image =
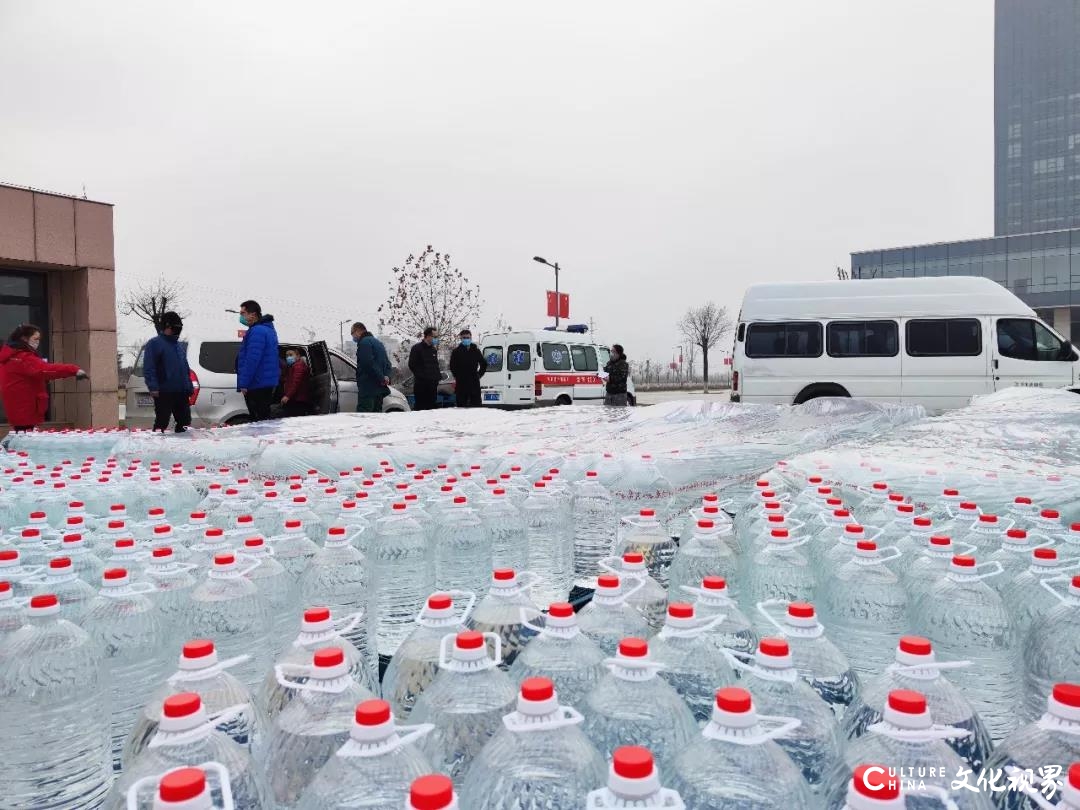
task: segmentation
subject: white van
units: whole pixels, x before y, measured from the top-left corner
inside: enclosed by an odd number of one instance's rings
[[[514,408],[582,403],[602,404],[605,396],[605,384],[599,373],[609,360],[609,347],[595,344],[584,326],[571,326],[566,331],[544,330],[525,330],[485,336],[479,343],[489,368],[482,379],[482,400],[485,405]],[[632,383],[628,382],[628,389],[632,392]]]
[[[799,404],[818,397],[856,397],[875,401],[923,405],[931,413],[965,406],[973,396],[1015,386],[1057,388],[1076,385],[1078,352],[1006,288],[987,278],[957,276],[754,285],[746,291],[735,334],[731,400],[744,402]]]

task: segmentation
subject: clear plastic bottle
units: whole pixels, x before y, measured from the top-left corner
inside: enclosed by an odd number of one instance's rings
[[[36,578],[24,580],[24,584],[31,586],[33,593],[53,593],[60,601],[60,612],[62,617],[81,625],[87,608],[97,593],[95,587],[81,579],[76,572],[70,558],[62,556],[50,559],[46,568]]]
[[[529,678],[540,677],[551,679],[561,698],[569,705],[584,705],[585,697],[606,673],[605,654],[597,645],[581,633],[572,606],[568,603],[554,603],[549,606],[544,627],[537,627],[538,635],[524,648],[508,671],[518,685]]]
[[[608,774],[606,787],[590,791],[585,802],[586,810],[613,810],[617,808],[667,808],[671,810],[685,810],[685,805],[677,791],[662,787],[659,770],[655,766],[651,752],[646,748],[638,746],[625,746],[615,750],[612,756],[612,764]]]
[[[236,517],[231,527],[225,529],[224,534],[226,539],[231,547],[238,550],[242,548],[245,540],[252,537],[260,536],[255,525],[253,516],[249,514],[243,514]]]
[[[529,568],[536,576],[534,597],[542,604],[566,600],[573,585],[573,542],[566,511],[560,508],[554,495],[548,492],[545,481],[537,481],[531,494],[521,507],[525,521],[529,553]]]
[[[837,720],[831,706],[807,683],[800,677],[794,663],[788,641],[781,638],[763,638],[755,654],[748,656],[731,655],[732,663],[742,678],[741,685],[752,692],[757,708],[768,714],[794,717],[800,721],[799,725],[777,741],[799,767],[813,792],[820,792],[825,780],[838,762],[842,746]]]
[[[930,640],[916,636],[905,636],[900,639],[896,650],[895,661],[876,678],[865,681],[860,698],[851,705],[843,720],[844,737],[850,739],[864,735],[870,726],[881,721],[889,693],[897,689],[905,689],[919,692],[925,696],[932,716],[946,725],[968,730],[971,735],[947,739],[950,746],[976,774],[981,770],[991,748],[989,733],[965,696],[943,673],[951,670],[969,665],[969,662],[937,662]]]
[[[422,740],[421,747],[435,768],[449,775],[457,784],[461,784],[468,769],[485,744],[502,726],[502,717],[513,709],[516,698],[516,690],[508,675],[498,668],[501,652],[501,641],[496,634],[468,631],[445,636],[440,650],[439,673],[431,684],[416,701],[411,716],[413,722],[434,724],[434,731]],[[489,657],[486,642],[494,643],[494,658]]]
[[[177,538],[177,542],[188,548],[203,537],[206,529],[210,527],[206,512],[197,510],[190,513],[186,523],[173,527]]]
[[[775,741],[797,728],[800,721],[787,717],[759,716],[749,692],[742,688],[728,687],[717,691],[712,717],[696,741],[678,754],[670,770],[669,785],[678,792],[688,807],[715,810],[739,810],[750,807],[760,810],[811,810],[817,806],[798,767]]]
[[[617,521],[612,494],[600,481],[599,471],[586,471],[585,479],[576,486],[573,510],[574,542],[574,583],[580,587],[595,587],[595,578],[601,574],[600,561],[611,554],[614,548],[617,529]]]
[[[900,769],[871,763],[863,763],[855,767],[847,788],[845,799],[841,810],[905,810],[909,805],[908,800],[912,799],[920,805],[952,807],[952,801],[948,797],[948,792],[939,787],[926,785],[913,778],[899,778]]]
[[[298,581],[312,559],[319,551],[318,545],[312,540],[302,522],[297,519],[285,521],[282,532],[269,537],[268,541],[274,552],[275,559],[287,570],[294,581]]]
[[[505,807],[509,797],[520,810],[544,810],[555,807],[576,807],[589,787],[603,780],[606,769],[604,759],[579,727],[583,718],[577,710],[560,704],[552,680],[536,676],[522,681],[515,709],[503,718],[503,727],[485,745],[468,770],[461,791],[461,804],[476,810],[498,810]]]
[[[1043,588],[1053,588],[1060,601],[1059,605],[1044,615],[1034,620],[1023,644],[1024,684],[1021,717],[1029,722],[1038,719],[1045,709],[1044,696],[1050,694],[1053,684],[1077,677],[1076,673],[1080,672],[1080,575],[1073,577],[1064,593],[1058,593],[1061,583],[1046,583]]]
[[[0,580],[0,644],[9,636],[21,628],[25,623],[23,613],[28,600],[15,597],[11,583],[5,580]]]
[[[429,724],[406,726],[395,724],[388,702],[369,699],[356,707],[349,739],[318,772],[303,795],[298,806],[299,810],[400,810],[413,782],[433,769],[416,743],[434,728]]]
[[[1026,530],[1031,530],[1035,528],[1040,510],[1030,497],[1021,495],[1014,498],[1007,511],[1007,515],[1013,522],[1014,527]]]
[[[377,692],[377,684],[371,680],[370,673],[359,650],[342,635],[362,620],[362,616],[358,613],[334,619],[328,607],[312,607],[303,611],[300,632],[278,657],[275,668],[268,673],[257,695],[256,702],[270,720],[274,720],[277,716],[298,694],[297,690],[282,683],[276,673],[276,666],[280,665],[286,669],[309,665],[313,654],[319,649],[327,647],[339,648],[343,651],[350,676],[362,687],[373,694]]]
[[[599,576],[592,600],[578,612],[578,622],[581,632],[599,646],[606,655],[614,655],[621,640],[627,637],[647,637],[650,632],[648,623],[642,613],[628,603],[628,599],[645,585],[642,580],[634,580],[628,588],[623,588],[621,578],[613,573]]]
[[[58,551],[61,539],[59,534],[47,539],[39,528],[23,528],[17,532],[9,540],[10,545],[19,553],[24,565],[31,566],[43,565],[47,564],[50,557]]]
[[[128,799],[124,807],[135,810],[237,810],[231,789],[228,785],[229,777],[228,771],[218,763],[205,763],[203,767],[187,768],[174,768],[161,774],[147,776],[129,790]]]
[[[163,525],[169,525],[165,509],[160,506],[155,506],[147,510],[146,519],[137,521],[130,524],[129,528],[131,533],[138,542],[148,542],[153,538],[156,528]]]
[[[492,567],[491,537],[478,512],[469,506],[469,499],[463,495],[457,495],[437,523],[435,537],[435,587],[440,590],[464,590],[476,592],[482,589],[487,581],[487,573]]]
[[[378,682],[378,653],[375,634],[377,623],[375,615],[376,595],[373,591],[374,573],[377,572],[361,552],[349,543],[344,527],[330,527],[322,548],[311,561],[300,578],[300,598],[303,604],[328,606],[336,615],[362,614],[363,620],[343,634],[360,652],[368,669],[372,684]]]
[[[740,591],[742,604],[749,610],[759,602],[775,599],[794,601],[811,599],[817,590],[818,579],[803,549],[809,538],[798,540],[791,536],[787,529],[773,530],[766,547],[744,562]]]
[[[669,591],[677,594],[683,586],[697,587],[705,576],[720,576],[732,581],[738,574],[738,559],[734,550],[725,538],[733,537],[730,524],[710,519],[698,519],[692,535],[681,544],[674,557],[669,574]]]
[[[112,786],[103,810],[126,810],[130,793],[137,798],[143,794],[148,782],[152,784],[163,774],[179,768],[204,767],[212,764],[221,768],[220,775],[228,781],[232,801],[231,806],[237,810],[264,810],[271,805],[266,783],[248,751],[215,728],[243,708],[239,705],[228,708],[219,713],[209,714],[197,693],[177,693],[167,697],[163,703],[157,731],[144,751],[131,762],[130,766]],[[178,804],[176,810],[200,810],[200,805]]]
[[[996,741],[1000,740],[1015,726],[1017,719],[1014,707],[1019,696],[1019,649],[1013,621],[999,595],[981,580],[995,573],[978,574],[975,557],[958,555],[953,558],[947,577],[936,582],[914,610],[914,624],[921,634],[929,638],[938,652],[946,658],[972,661],[972,667],[954,672],[955,683],[967,696]]]
[[[243,557],[259,564],[246,575],[254,582],[270,608],[271,618],[271,638],[274,645],[279,649],[287,644],[293,630],[297,599],[297,584],[286,569],[278,561],[262,535],[244,540]]]
[[[902,556],[898,548],[881,548],[873,541],[864,540],[857,543],[854,555],[849,562],[840,567],[823,592],[825,620],[833,629],[833,638],[860,676],[877,676],[892,659],[896,644],[909,625],[907,593],[899,578],[886,564]]]
[[[165,674],[163,661],[164,639],[159,617],[147,593],[153,588],[148,582],[132,583],[126,569],[114,568],[103,572],[100,593],[88,604],[82,623],[83,628],[104,652],[105,671],[109,686],[109,702],[111,713],[112,762],[114,771],[119,772],[122,768],[121,758],[124,744],[132,729],[138,710],[143,706]]]
[[[932,535],[927,544],[913,561],[904,578],[904,583],[909,595],[909,605],[916,606],[928,594],[937,583],[943,580],[950,570],[952,559],[960,550],[948,536]],[[974,547],[964,544],[963,550],[968,551]]]
[[[396,717],[407,720],[417,699],[434,679],[437,673],[442,639],[449,634],[455,634],[466,630],[466,622],[475,605],[475,593],[457,591],[449,593],[435,593],[430,596],[416,618],[414,627],[395,652],[383,676],[382,693],[390,703]],[[464,605],[460,610],[455,607],[454,598]]]
[[[376,583],[377,649],[381,654],[392,655],[410,631],[417,612],[435,586],[434,554],[423,525],[415,518],[413,509],[399,501],[393,505],[391,514],[377,519],[374,537],[370,546],[370,555],[374,568],[374,582]]]
[[[1077,730],[1080,717],[1080,685],[1075,681],[1057,683],[1045,697],[1044,713],[1038,720],[1019,727],[996,745],[985,766],[987,772],[1012,766],[1022,770],[1030,769],[1035,773],[1047,773],[1046,769],[1060,768],[1059,774],[1067,773],[1072,764],[1080,761],[1080,734]],[[1027,807],[1031,805],[1017,803],[1008,807]]]
[[[857,699],[860,691],[859,679],[846,657],[825,635],[825,629],[818,620],[814,606],[805,602],[787,602],[783,600],[773,600],[757,604],[758,612],[788,640],[794,664],[799,674],[833,709],[837,716],[842,715],[847,707]],[[782,619],[778,620],[772,615],[771,608],[785,606]]]
[[[102,561],[91,549],[86,539],[80,534],[68,534],[63,537],[60,554],[71,559],[73,569],[78,576],[89,584],[94,585],[99,584],[106,565]]]
[[[498,487],[492,490],[490,498],[481,511],[481,517],[491,537],[492,567],[497,568],[511,568],[517,570],[523,570],[527,567],[529,558],[528,541],[524,516],[504,487]]]
[[[443,774],[428,774],[413,781],[410,787],[407,801],[405,806],[407,810],[459,810],[459,805],[452,781]]]
[[[954,532],[954,538],[958,541],[968,543],[975,547],[977,554],[987,558],[1000,547],[1002,537],[1012,526],[1012,521],[1005,519],[993,514],[982,513],[978,516],[976,520],[961,533]]]
[[[271,625],[269,607],[253,582],[246,578],[245,571],[232,553],[226,553],[215,556],[213,567],[192,592],[185,623],[190,635],[199,638],[212,638],[221,654],[229,658],[244,655],[251,657],[237,666],[234,675],[249,689],[255,690],[271,663],[270,637]]]
[[[650,658],[648,642],[640,638],[625,638],[619,644],[616,656],[606,661],[609,671],[588,695],[582,709],[585,719],[584,730],[603,755],[610,756],[615,749],[628,744],[641,744],[649,748],[664,768],[674,756],[688,745],[698,732],[692,712],[676,691],[657,674],[663,667]]]
[[[217,527],[212,527],[205,530],[201,538],[190,546],[189,561],[197,566],[198,570],[204,571],[212,567],[215,558],[220,555],[230,553],[234,551],[232,544],[225,536],[224,530]]]
[[[31,599],[24,626],[0,643],[0,723],[5,730],[5,767],[0,773],[0,793],[6,806],[27,808],[43,806],[43,792],[47,790],[47,806],[58,808],[99,808],[111,782],[109,720],[103,653],[87,633],[60,615],[60,602],[54,594],[40,594]]]
[[[650,508],[640,509],[637,516],[623,519],[626,526],[616,546],[616,555],[620,557],[627,552],[634,552],[642,554],[651,576],[663,587],[667,588],[670,568],[677,549],[676,543],[665,527],[656,510]]]
[[[1002,600],[1013,621],[1017,638],[1026,639],[1033,622],[1049,612],[1060,603],[1055,589],[1043,587],[1042,583],[1068,583],[1067,574],[1079,568],[1074,559],[1061,560],[1055,547],[1034,548],[1029,559],[1030,565],[1023,571],[1017,574],[1014,581],[1001,590]]]
[[[295,807],[314,775],[349,738],[357,705],[376,696],[358,684],[350,674],[344,651],[341,647],[327,647],[314,651],[309,666],[277,665],[275,669],[279,683],[300,692],[283,709],[275,719],[261,761],[269,782],[272,798],[280,809]],[[306,680],[294,680],[297,676]]]
[[[707,636],[719,650],[725,648],[742,653],[752,653],[757,647],[758,637],[749,620],[738,607],[729,591],[726,579],[719,576],[707,576],[702,578],[700,587],[683,586],[681,591],[694,596],[694,612],[701,620],[711,620],[719,617],[719,621],[714,624],[710,623]]]
[[[468,624],[472,629],[485,633],[493,633],[500,636],[502,669],[508,669],[522,649],[537,632],[529,628],[526,623],[533,621],[541,614],[530,592],[539,578],[532,572],[517,573],[511,569],[497,569],[493,571],[488,592],[472,612]]]
[[[1001,593],[1012,583],[1016,576],[1026,570],[1032,562],[1032,551],[1036,548],[1044,548],[1052,545],[1052,541],[1043,535],[1029,534],[1026,530],[1018,528],[1009,528],[1001,540],[999,547],[988,557],[987,562],[997,561],[1001,564],[1002,574],[987,581],[996,590]]]
[[[198,693],[207,714],[223,716],[214,726],[252,754],[263,742],[269,729],[269,721],[252,699],[249,690],[227,671],[249,659],[247,655],[220,661],[213,642],[207,639],[194,639],[183,644],[177,670],[160,684],[138,714],[135,724],[125,744],[122,759],[127,769],[147,747],[157,732],[165,700],[176,692]],[[228,711],[236,707],[237,711]]]
[[[915,691],[899,689],[889,693],[882,720],[868,728],[869,733],[850,741],[845,749],[843,760],[830,776],[824,793],[827,806],[841,806],[846,796],[855,768],[867,762],[883,762],[903,773],[899,781],[911,780],[946,795],[959,810],[991,810],[992,805],[987,793],[970,791],[952,785],[964,767],[964,762],[947,744],[948,739],[971,734],[967,730],[936,724],[924,695]],[[937,806],[937,800],[925,806]]]
[[[627,603],[638,611],[646,621],[649,627],[649,636],[658,631],[663,626],[667,610],[668,596],[667,591],[650,575],[641,552],[628,551],[623,554],[622,558],[614,557],[607,558],[600,563],[602,568],[619,576]]]

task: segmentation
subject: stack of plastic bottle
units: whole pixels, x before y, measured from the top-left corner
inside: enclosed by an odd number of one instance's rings
[[[1080,769],[1080,454],[1069,446],[1080,407],[1052,398],[1042,421],[1061,432],[1053,439],[1026,427],[958,444],[977,424],[989,431],[1030,401],[1011,394],[934,421],[913,423],[907,411],[848,404],[784,410],[664,408],[621,425],[646,435],[638,445],[611,453],[607,412],[472,417],[518,428],[516,447],[477,445],[463,414],[439,415],[423,433],[377,445],[328,438],[319,420],[165,438],[136,433],[64,433],[11,437],[0,468],[0,805],[21,808],[383,808],[521,810],[623,807],[893,810],[902,806],[974,809],[1078,806]],[[575,435],[572,447],[543,437],[558,425]]]

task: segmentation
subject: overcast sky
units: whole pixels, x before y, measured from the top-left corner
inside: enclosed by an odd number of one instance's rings
[[[198,331],[232,330],[232,318],[221,311],[247,297],[261,298],[287,335],[307,326],[335,341],[342,318],[373,320],[394,265],[431,242],[480,285],[485,304],[481,327],[501,314],[515,327],[542,325],[551,272],[530,260],[537,253],[561,264],[573,322],[594,319],[601,339],[624,343],[631,358],[669,359],[686,306],[711,299],[737,313],[744,287],[758,281],[830,279],[854,250],[992,234],[993,0],[761,0],[517,2],[206,2],[0,2],[0,179],[114,202],[118,285],[163,274],[187,281]],[[125,322],[122,343],[143,334]]]

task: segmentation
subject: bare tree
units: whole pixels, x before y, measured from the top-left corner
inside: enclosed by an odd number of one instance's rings
[[[147,284],[141,283],[128,289],[119,300],[118,308],[121,315],[133,315],[151,324],[157,332],[161,330],[161,317],[168,311],[175,311],[183,317],[187,314],[181,310],[180,303],[185,291],[183,284],[168,280],[161,276],[156,281]]]
[[[717,306],[714,302],[708,302],[700,306],[689,308],[678,324],[679,331],[687,340],[701,349],[704,381],[704,390],[708,392],[709,376],[708,352],[733,330],[726,308]]]
[[[478,286],[473,286],[461,270],[453,266],[450,255],[436,252],[430,244],[419,256],[410,255],[401,266],[393,268],[388,298],[378,309],[380,331],[399,337],[404,344],[414,342],[426,327],[432,326],[449,342],[455,338],[461,329],[475,327],[479,315],[481,300]]]

